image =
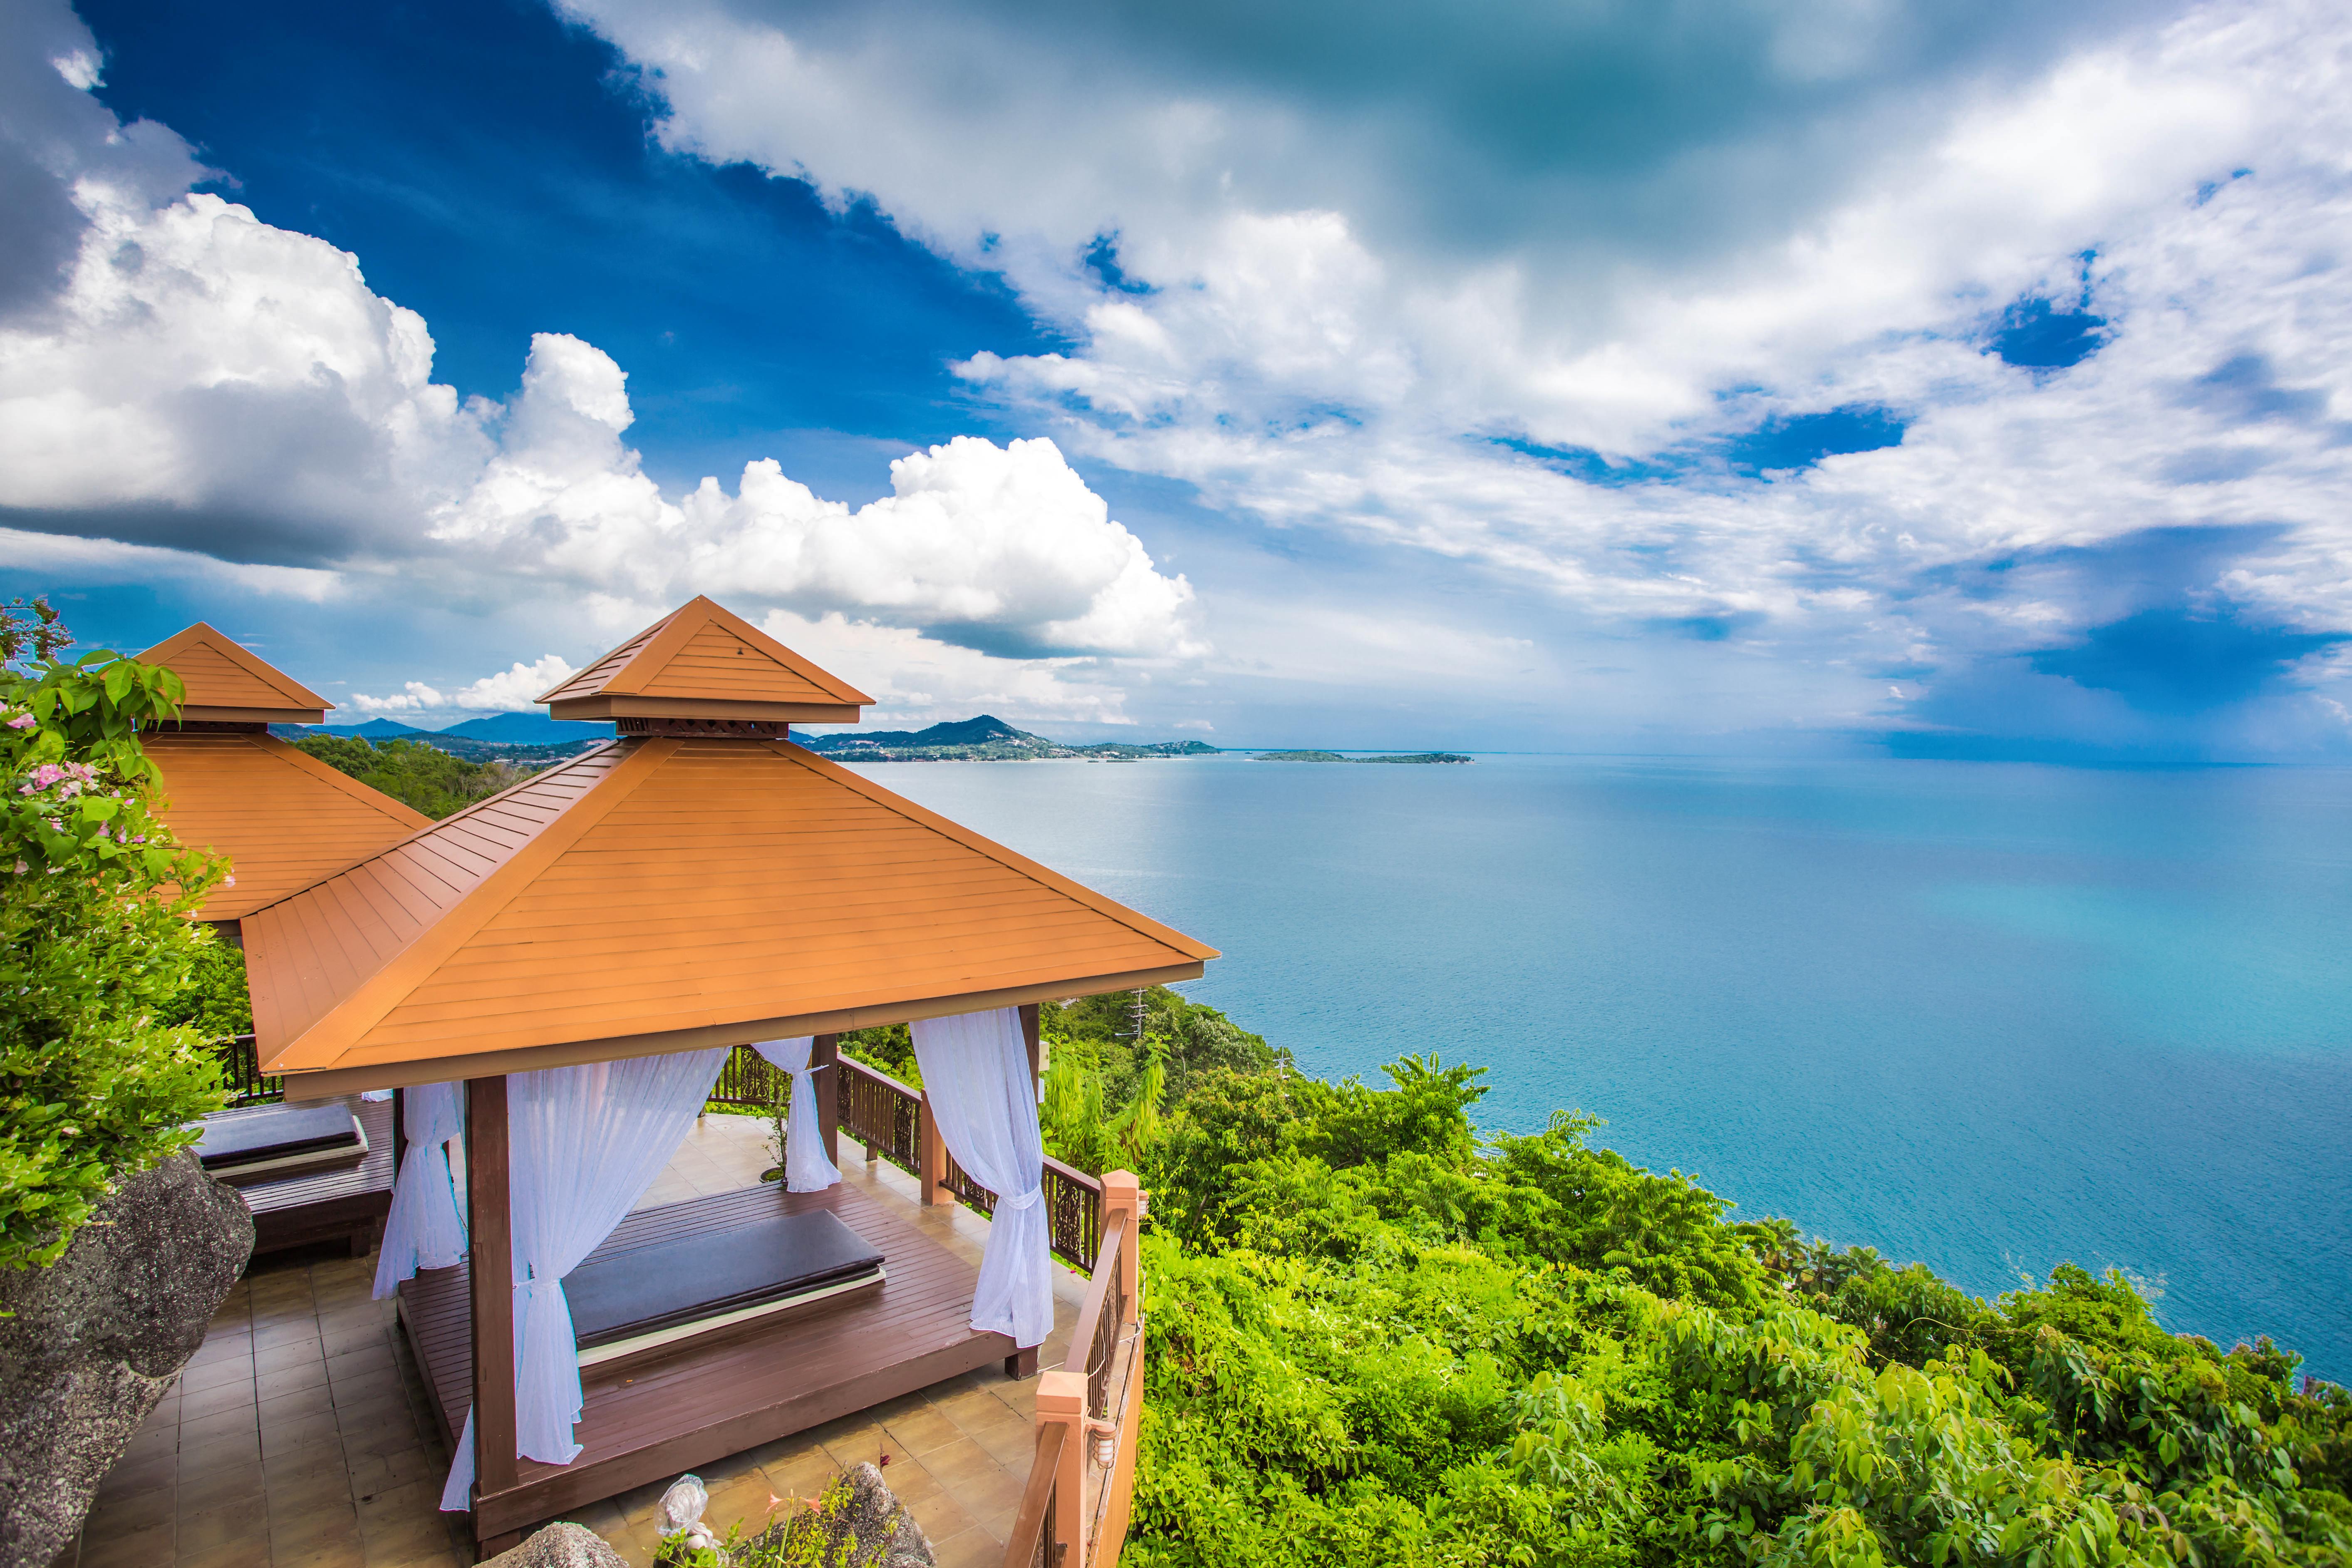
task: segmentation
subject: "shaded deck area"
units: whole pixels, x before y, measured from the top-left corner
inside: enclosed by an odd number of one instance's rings
[[[464,1563],[464,1516],[439,1514],[436,1506],[449,1457],[435,1404],[389,1303],[369,1300],[373,1264],[331,1244],[261,1257],[225,1303],[204,1345],[101,1489],[79,1547],[59,1561],[81,1568],[415,1568]],[[693,1467],[712,1490],[711,1520],[756,1527],[775,1500],[809,1497],[845,1465],[887,1458],[884,1474],[931,1539],[943,1568],[998,1568],[1035,1447],[1034,1378],[1013,1382],[994,1363]],[[745,1187],[767,1163],[761,1120],[709,1115],[647,1194],[647,1203],[677,1202]],[[866,1164],[847,1145],[839,1193],[869,1203],[974,1269],[989,1224],[961,1206],[921,1207],[913,1179],[886,1163]],[[640,1568],[654,1555],[653,1510],[668,1477],[558,1514],[594,1529]],[[1049,1367],[1065,1355],[1085,1282],[1066,1273],[1056,1279],[1056,1331],[1041,1353]]]
[[[516,1487],[479,1500],[485,1536],[503,1533],[895,1398],[961,1373],[1003,1363],[1015,1350],[1006,1336],[972,1332],[968,1319],[978,1271],[868,1187],[845,1184],[819,1194],[792,1194],[774,1184],[640,1211],[630,1215],[587,1261],[611,1263],[654,1244],[682,1236],[722,1234],[773,1215],[829,1210],[883,1256],[887,1277],[879,1286],[699,1337],[644,1360],[583,1369],[584,1413],[574,1433],[584,1451],[568,1466],[523,1460]],[[429,1390],[445,1441],[461,1430],[472,1391],[468,1270],[463,1266],[422,1273],[401,1289],[401,1315]]]

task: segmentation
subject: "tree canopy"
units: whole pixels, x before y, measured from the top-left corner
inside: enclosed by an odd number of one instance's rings
[[[1590,1142],[1598,1121],[1563,1111],[1541,1133],[1481,1137],[1471,1119],[1482,1069],[1411,1057],[1386,1068],[1387,1085],[1315,1080],[1277,1059],[1207,1068],[1160,1107],[1153,1133],[1119,1150],[1152,1193],[1146,1410],[1129,1559],[1154,1568],[1368,1564],[1875,1565],[2341,1564],[2352,1560],[2352,1400],[2265,1341],[2231,1351],[2165,1331],[2130,1280],[2064,1265],[1993,1301],[1972,1298],[1924,1268],[1801,1237],[1789,1221],[1735,1221],[1730,1204],[1677,1172],[1657,1174]],[[1101,1068],[1094,1089],[1111,1123],[1136,1118],[1109,1083],[1145,1084],[1131,1062]],[[1055,1114],[1045,1123],[1063,1157],[1096,1150]],[[1097,1052],[1150,1053],[1113,1030],[1078,1035]],[[1076,1022],[1117,1017],[1109,998]]]

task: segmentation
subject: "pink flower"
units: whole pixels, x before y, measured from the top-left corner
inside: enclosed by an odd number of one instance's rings
[[[235,875],[230,875],[225,878],[224,882],[224,887],[232,887],[236,886]]]
[[[14,869],[16,874],[20,876],[27,873],[29,868],[26,863],[20,859],[16,862]]]
[[[20,713],[7,721],[7,727],[16,730],[21,730],[32,727],[37,722],[30,713]]]

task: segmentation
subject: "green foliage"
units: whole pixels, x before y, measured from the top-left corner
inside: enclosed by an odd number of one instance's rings
[[[915,1055],[909,1026],[902,1024],[868,1028],[843,1034],[837,1038],[840,1051],[892,1077],[919,1092],[924,1085]]]
[[[2295,1361],[2263,1343],[2229,1352],[2164,1331],[2132,1282],[2062,1265],[2049,1279],[1988,1303],[1866,1250],[1801,1240],[1786,1221],[1734,1222],[1729,1205],[1675,1171],[1657,1175],[1587,1142],[1595,1120],[1562,1113],[1542,1133],[1481,1140],[1470,1123],[1479,1071],[1412,1058],[1386,1068],[1390,1088],[1309,1079],[1285,1066],[1204,1074],[1170,1103],[1138,1166],[1152,1196],[1146,1414],[1129,1557],[1139,1565],[1444,1564],[2014,1564],[2021,1568],[2352,1563],[2352,1396],[2294,1377]],[[1047,1125],[1107,1124],[1100,1087],[1073,1068],[1046,1081]]]
[[[294,747],[434,818],[439,819],[528,777],[530,771],[505,761],[468,762],[424,742],[395,739],[376,745],[360,737],[313,735],[293,741]]]
[[[165,1021],[169,1008],[190,989],[215,939],[187,916],[224,873],[217,860],[179,848],[152,808],[157,773],[138,744],[138,726],[172,717],[185,690],[173,673],[101,650],[63,662],[69,635],[43,603],[0,607],[8,665],[0,670],[0,1268],[51,1263],[119,1176],[151,1165],[194,1139],[184,1124],[224,1103],[217,1067],[200,1028]]]
[[[1265,1073],[1286,1059],[1258,1037],[1240,1029],[1217,1010],[1188,1000],[1164,986],[1041,1005],[1040,1027],[1046,1058],[1045,1103],[1040,1111],[1048,1150],[1057,1158],[1090,1173],[1138,1163],[1159,1137],[1162,1114],[1169,1103],[1215,1075]]]
[[[192,1026],[207,1042],[252,1032],[253,1023],[244,953],[208,926],[199,925],[192,932],[194,942],[187,985],[160,1005],[156,1021],[162,1024]]]

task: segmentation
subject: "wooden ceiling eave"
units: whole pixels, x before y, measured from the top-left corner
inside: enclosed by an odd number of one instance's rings
[[[1204,960],[1147,969],[1072,978],[904,1002],[869,1004],[785,1016],[523,1047],[403,1060],[334,1065],[285,1074],[288,1100],[304,1100],[476,1078],[853,1030],[1039,1002],[1173,984],[1202,976]]]

